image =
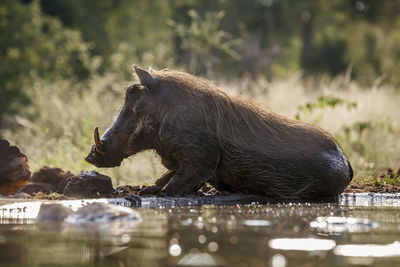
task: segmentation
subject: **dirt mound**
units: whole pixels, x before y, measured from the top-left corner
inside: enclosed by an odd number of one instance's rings
[[[53,193],[57,193],[62,194],[69,180],[75,177],[72,173],[68,171],[64,171],[59,168],[53,168],[45,166],[38,171],[34,173],[29,181],[30,182],[18,191],[21,192],[27,193],[31,195],[35,193],[41,192],[47,194]]]
[[[11,146],[8,141],[4,139],[0,139],[0,195],[10,195],[20,188],[24,186],[27,182],[29,178],[31,173],[29,169],[28,161],[26,156],[20,152],[19,148],[15,146]]]
[[[31,182],[36,183],[42,183],[50,185],[52,187],[52,191],[57,193],[62,194],[67,184],[70,179],[74,178],[74,174],[68,171],[65,171],[59,168],[52,168],[45,166],[38,171],[33,174],[30,180]]]

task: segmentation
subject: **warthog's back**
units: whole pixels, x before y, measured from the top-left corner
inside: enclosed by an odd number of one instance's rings
[[[249,100],[231,96],[220,90],[213,84],[207,81],[185,74],[173,72],[159,72],[155,75],[172,83],[178,92],[181,113],[174,115],[175,121],[170,123],[191,133],[190,136],[203,135],[214,141],[205,141],[199,149],[207,150],[207,146],[219,146],[220,156],[215,178],[211,183],[218,188],[231,191],[261,194],[281,199],[322,197],[335,196],[341,193],[352,178],[352,173],[350,165],[333,137],[328,133],[317,127],[302,122],[278,115],[270,110],[263,110]]]

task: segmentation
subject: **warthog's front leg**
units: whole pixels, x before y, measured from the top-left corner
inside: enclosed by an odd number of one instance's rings
[[[162,191],[163,192],[168,195],[181,195],[190,194],[195,192],[208,180],[215,175],[215,170],[203,166],[195,165],[191,165],[183,167],[173,175],[169,182],[165,185]]]
[[[141,195],[150,195],[157,194],[161,193],[162,189],[171,179],[176,172],[177,171],[168,171],[159,178],[155,183],[155,185],[149,186],[143,189],[138,193]]]
[[[191,145],[186,147],[179,151],[176,155],[183,155],[175,159],[179,168],[167,184],[163,188],[162,192],[168,195],[178,195],[193,194],[206,182],[210,180],[216,179],[216,172],[220,157],[218,149],[218,146],[212,146],[210,140],[202,140],[197,136],[190,138],[191,143],[195,140],[199,143],[195,146]],[[208,146],[202,147],[206,142],[208,142]]]
[[[171,179],[174,175],[175,175],[176,171],[169,171],[167,172],[160,177],[155,183],[155,185],[161,188],[163,188]]]

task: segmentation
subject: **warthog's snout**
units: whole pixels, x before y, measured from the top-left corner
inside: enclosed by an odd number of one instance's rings
[[[95,144],[93,145],[91,150],[89,154],[85,157],[85,160],[89,163],[96,166],[97,167],[113,167],[120,166],[120,164],[124,158],[118,153],[108,152],[105,150],[104,141],[101,140],[99,136],[98,127],[96,127],[94,131],[94,140]]]

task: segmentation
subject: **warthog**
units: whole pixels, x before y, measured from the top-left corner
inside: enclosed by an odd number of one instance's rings
[[[145,150],[154,149],[161,158],[163,165],[169,170],[155,184],[167,195],[180,195],[196,192],[206,181],[219,190],[262,195],[278,200],[300,200],[338,196],[353,178],[352,168],[336,141],[331,135],[317,127],[279,115],[269,110],[263,110],[251,101],[230,95],[219,89],[210,81],[181,72],[166,70],[148,72],[135,66],[135,70],[141,84],[132,84],[127,88],[124,104],[115,120],[100,139],[97,127],[94,134],[95,144],[86,159],[90,163],[99,167],[111,167],[118,166],[124,158]]]

